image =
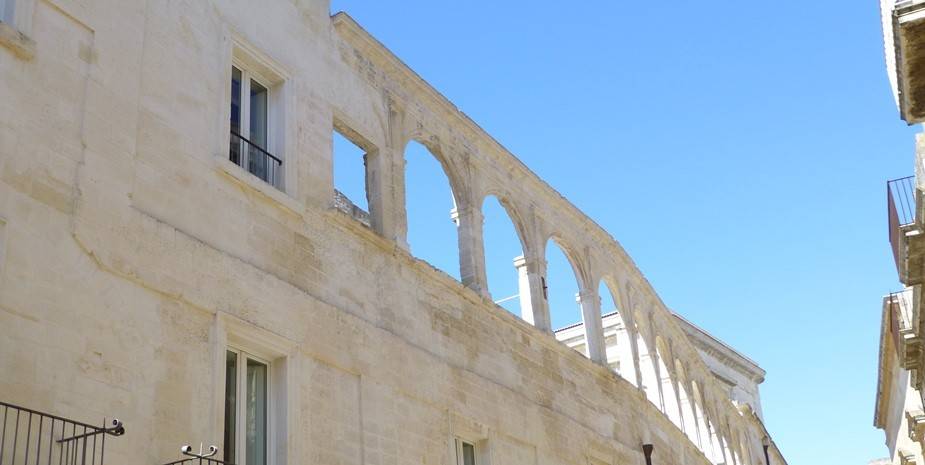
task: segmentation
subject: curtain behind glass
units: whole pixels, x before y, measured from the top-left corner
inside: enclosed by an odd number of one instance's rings
[[[244,465],[266,465],[267,449],[267,365],[248,358],[246,373],[247,396],[246,401],[246,441],[245,448],[247,457]]]
[[[251,80],[250,85],[250,134],[249,138],[252,143],[264,150],[267,150],[267,122],[268,90],[255,81]],[[254,149],[249,152],[249,171],[264,180],[270,182],[269,175],[269,167],[270,159],[261,151]]]

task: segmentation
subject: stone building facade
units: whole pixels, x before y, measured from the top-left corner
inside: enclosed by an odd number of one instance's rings
[[[887,181],[887,207],[889,215],[889,240],[902,289],[884,297],[882,301],[878,375],[874,422],[874,426],[883,430],[890,455],[887,462],[895,465],[924,464],[923,445],[925,441],[925,414],[922,394],[925,387],[925,354],[922,349],[922,336],[925,332],[922,285],[925,281],[925,244],[922,233],[925,229],[922,198],[925,186],[925,139],[920,132],[917,136],[913,176]],[[900,118],[911,126],[925,123],[925,0],[880,0],[887,73]]]
[[[3,439],[30,446],[1,449],[6,458],[48,461],[79,442],[53,427],[66,419],[87,422],[118,416],[125,429],[81,426],[104,438],[107,463],[166,463],[180,458],[180,444],[217,444],[216,458],[244,465],[320,464],[611,465],[625,464],[750,465],[785,463],[756,413],[732,402],[688,335],[620,245],[345,14],[331,16],[324,0],[172,0],[0,0],[0,400],[4,415]],[[443,166],[455,198],[461,281],[451,278],[411,255],[406,242],[404,149],[411,140],[422,143]],[[486,287],[481,205],[487,194],[499,198],[512,219],[523,246],[521,319],[493,304]],[[556,341],[545,296],[545,243],[552,238],[564,245],[581,289],[587,357]],[[369,212],[360,211],[335,193],[332,178],[332,135],[336,130],[364,149]],[[607,366],[598,287],[602,281],[614,295],[631,339],[618,376]]]
[[[739,406],[747,406],[762,420],[762,413],[759,390],[759,385],[764,381],[765,371],[752,360],[679,315],[675,314],[676,322],[696,348],[703,361],[721,386],[725,387],[729,399]],[[628,358],[624,355],[628,350],[629,343],[627,328],[618,312],[603,314],[603,323],[607,364],[616,372],[622,374],[621,358]],[[586,353],[587,349],[583,324],[579,323],[555,331],[556,338],[576,350]]]

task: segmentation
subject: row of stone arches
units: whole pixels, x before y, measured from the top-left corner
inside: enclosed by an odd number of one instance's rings
[[[526,182],[516,163],[472,147],[455,135],[426,130],[423,122],[433,122],[434,118],[408,118],[400,106],[390,112],[385,145],[395,147],[380,153],[366,149],[364,182],[374,229],[409,249],[411,253],[447,273],[461,283],[548,334],[563,324],[580,323],[584,331],[584,354],[596,363],[616,365],[619,375],[634,385],[690,439],[714,464],[752,465],[755,443],[740,433],[742,423],[725,414],[733,406],[720,407],[726,401],[717,389],[707,389],[706,369],[690,377],[691,349],[678,356],[673,345],[682,336],[668,319],[672,315],[639,292],[631,263],[622,261],[596,226],[568,214],[574,208],[556,195],[536,198],[537,185],[522,186]],[[621,347],[609,358],[603,333],[602,312],[619,312],[626,330]],[[565,319],[554,319],[561,309],[567,309]]]
[[[468,286],[531,323],[547,331],[562,325],[550,307],[561,306],[571,295],[580,313],[572,316],[585,327],[585,355],[598,362],[608,363],[603,335],[601,314],[612,310],[622,314],[630,345],[617,351],[619,374],[644,392],[646,397],[661,411],[715,464],[751,465],[751,455],[739,435],[731,430],[729,422],[720,420],[720,409],[706,402],[700,383],[688,379],[683,362],[672,354],[671,341],[662,336],[651,312],[637,308],[629,318],[621,309],[628,304],[617,280],[609,276],[596,278],[587,263],[592,258],[558,232],[539,233],[542,229],[526,220],[519,206],[503,187],[485,188],[477,195],[472,186],[446,173],[450,164],[440,161],[437,165],[447,176],[450,195],[437,194],[435,198],[449,198],[452,203],[450,215],[457,233],[458,254],[458,273],[444,269]],[[561,251],[568,272],[574,276],[574,292],[560,291],[558,300],[553,294],[553,287],[568,288],[561,283],[564,274],[555,275],[550,268],[553,253]],[[415,234],[421,226],[413,208],[414,199],[408,198],[408,235],[411,252],[416,253],[417,243],[434,238]],[[499,219],[507,241],[501,248],[492,244],[500,238],[485,232]],[[420,173],[415,173],[410,155],[418,156],[424,147],[415,147],[406,151],[407,175],[420,179]],[[508,282],[506,288],[499,277],[506,274]],[[613,309],[602,306],[602,301],[612,302]],[[431,260],[439,263],[440,257]],[[506,265],[508,273],[502,271]]]

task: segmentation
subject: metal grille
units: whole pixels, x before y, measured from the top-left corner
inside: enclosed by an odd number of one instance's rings
[[[900,269],[901,258],[899,250],[903,227],[914,223],[916,207],[915,202],[915,176],[909,176],[902,178],[891,180],[887,182],[889,237],[897,270]]]
[[[230,145],[229,160],[240,166],[264,181],[274,186],[279,186],[281,172],[282,160],[269,153],[268,151],[232,130],[230,134]]]
[[[0,422],[0,465],[103,465],[106,436],[122,436],[125,431],[121,423],[114,419],[107,428],[105,419],[102,426],[95,426],[71,420],[6,403],[0,401]]]

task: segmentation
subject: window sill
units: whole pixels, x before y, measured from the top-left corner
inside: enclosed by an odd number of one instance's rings
[[[283,191],[267,183],[226,158],[217,156],[213,157],[217,171],[233,181],[248,188],[253,191],[270,200],[290,213],[300,217],[303,215],[304,207],[296,200]]]
[[[29,60],[34,57],[35,53],[36,45],[35,41],[30,38],[8,23],[0,21],[0,45],[7,47],[18,57],[24,60]]]

